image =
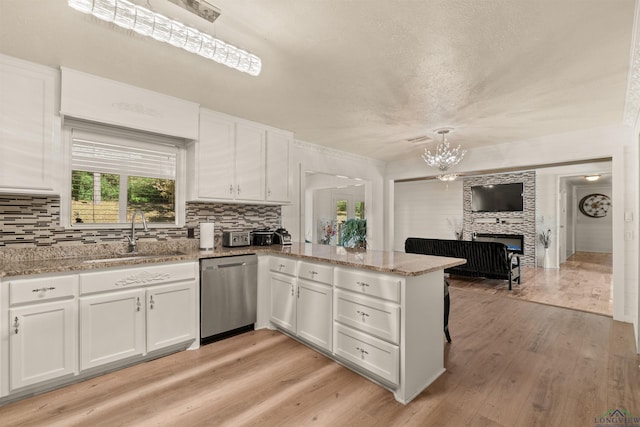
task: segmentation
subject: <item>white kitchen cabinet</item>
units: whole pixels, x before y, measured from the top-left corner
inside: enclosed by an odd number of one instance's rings
[[[77,369],[77,313],[76,299],[70,300],[39,303],[9,309],[10,329],[10,387],[11,391],[27,386],[68,375],[74,374]]]
[[[293,136],[289,133],[267,130],[266,135],[266,201],[289,203],[291,199],[290,192],[290,152]]]
[[[193,320],[196,313],[195,297],[196,287],[194,282],[185,282],[175,284],[155,286],[148,289],[146,301],[147,313],[147,323],[146,346],[148,352],[160,349],[195,339],[195,325]]]
[[[331,317],[332,309],[332,287],[327,285],[302,279],[298,279],[297,322],[297,335],[301,338],[314,344],[319,347],[328,351],[332,351],[332,321]]]
[[[143,267],[121,268],[80,274],[80,323],[81,371],[94,367],[145,354],[177,344],[193,341],[196,335],[196,270],[193,263],[151,265]]]
[[[297,306],[296,285],[296,279],[295,277],[273,272],[270,272],[269,282],[270,284],[270,293],[271,297],[270,306],[271,321],[276,325],[292,333],[296,334],[296,322],[297,318],[296,313]]]
[[[145,354],[145,289],[133,289],[129,290],[80,297],[80,369],[84,370],[131,357]]]
[[[76,275],[42,276],[27,278],[10,279],[2,284],[0,299],[3,317],[8,320],[8,376],[10,380],[7,391],[11,392],[35,384],[77,373],[78,336],[77,331],[77,304],[78,280]],[[0,361],[6,357],[4,351]],[[3,342],[7,335],[3,332]],[[1,387],[6,390],[6,383]],[[1,370],[6,373],[4,365]]]
[[[235,123],[231,118],[201,109],[200,114],[200,130],[199,141],[189,147],[189,160],[193,163],[189,169],[195,176],[191,185],[193,185],[191,198],[195,200],[207,200],[212,199],[231,200],[235,199]]]
[[[0,55],[0,130],[0,192],[11,193],[53,194],[59,191],[57,174],[60,169],[60,121],[57,115],[59,107],[59,74],[57,70],[34,64],[4,55]]]
[[[236,202],[281,204],[290,202],[290,149],[292,134],[285,131],[276,130],[263,125],[201,108],[200,112],[199,139],[189,145],[187,150],[189,199],[196,201],[232,201]]]
[[[292,333],[298,337],[320,348],[331,351],[332,347],[332,298],[333,292],[331,284],[333,268],[312,263],[279,257],[271,257],[270,264],[271,318],[272,323]]]
[[[265,132],[264,127],[239,121],[236,125],[235,170],[235,181],[236,199],[252,201],[265,201]]]

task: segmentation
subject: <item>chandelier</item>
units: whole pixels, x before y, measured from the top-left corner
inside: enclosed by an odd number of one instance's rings
[[[434,131],[438,134],[442,135],[442,140],[437,146],[435,154],[433,154],[426,148],[422,157],[428,166],[436,168],[442,173],[436,177],[442,181],[452,181],[456,179],[458,175],[454,173],[448,173],[448,170],[459,163],[465,155],[466,150],[462,150],[460,145],[454,149],[451,148],[446,136],[452,129],[444,128]]]
[[[113,23],[125,29],[134,31],[139,34],[170,44],[253,76],[259,76],[262,64],[259,57],[197,30],[126,0],[68,0],[68,5],[74,9],[84,13],[92,15],[102,20]]]

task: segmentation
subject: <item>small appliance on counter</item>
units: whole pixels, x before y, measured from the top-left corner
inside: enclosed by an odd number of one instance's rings
[[[252,244],[255,246],[270,246],[272,243],[273,235],[273,231],[267,228],[263,229],[257,229],[252,232]]]
[[[273,244],[278,244],[287,246],[292,244],[292,241],[291,236],[287,230],[283,228],[279,228],[274,232],[273,237]]]
[[[222,245],[225,247],[232,247],[251,246],[251,239],[250,232],[246,231],[223,231]]]

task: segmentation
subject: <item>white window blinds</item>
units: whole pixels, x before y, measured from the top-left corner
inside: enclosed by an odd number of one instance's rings
[[[177,163],[178,149],[175,145],[159,143],[150,143],[142,141],[125,139],[121,137],[115,137],[72,129],[72,153],[71,158],[72,170],[154,178],[175,180]]]

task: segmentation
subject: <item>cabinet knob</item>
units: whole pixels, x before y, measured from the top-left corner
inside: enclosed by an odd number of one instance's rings
[[[361,318],[364,323],[366,317],[369,317],[369,314],[365,312],[358,310],[357,309],[357,313]]]
[[[230,194],[233,194],[233,186],[234,185],[230,184],[229,189]]]
[[[356,347],[356,350],[360,352],[361,356],[361,357],[364,361],[365,358],[365,354],[366,355],[370,354],[364,349],[359,347]]]
[[[18,334],[19,330],[19,323],[17,315],[14,320],[14,322],[13,326],[15,334]]]
[[[237,185],[237,193],[239,196],[241,192],[240,185]]]
[[[150,309],[152,310],[154,307],[155,302],[154,301],[153,296],[150,296]]]
[[[319,273],[315,271],[309,271],[309,272],[311,275],[313,279],[315,276],[316,275]]]
[[[137,297],[137,301],[136,306],[137,306],[136,311],[138,311],[138,313],[141,309],[141,306],[140,297]]]
[[[365,287],[369,287],[370,285],[368,283],[360,281],[356,281],[357,285],[361,287],[363,292],[364,292]]]

